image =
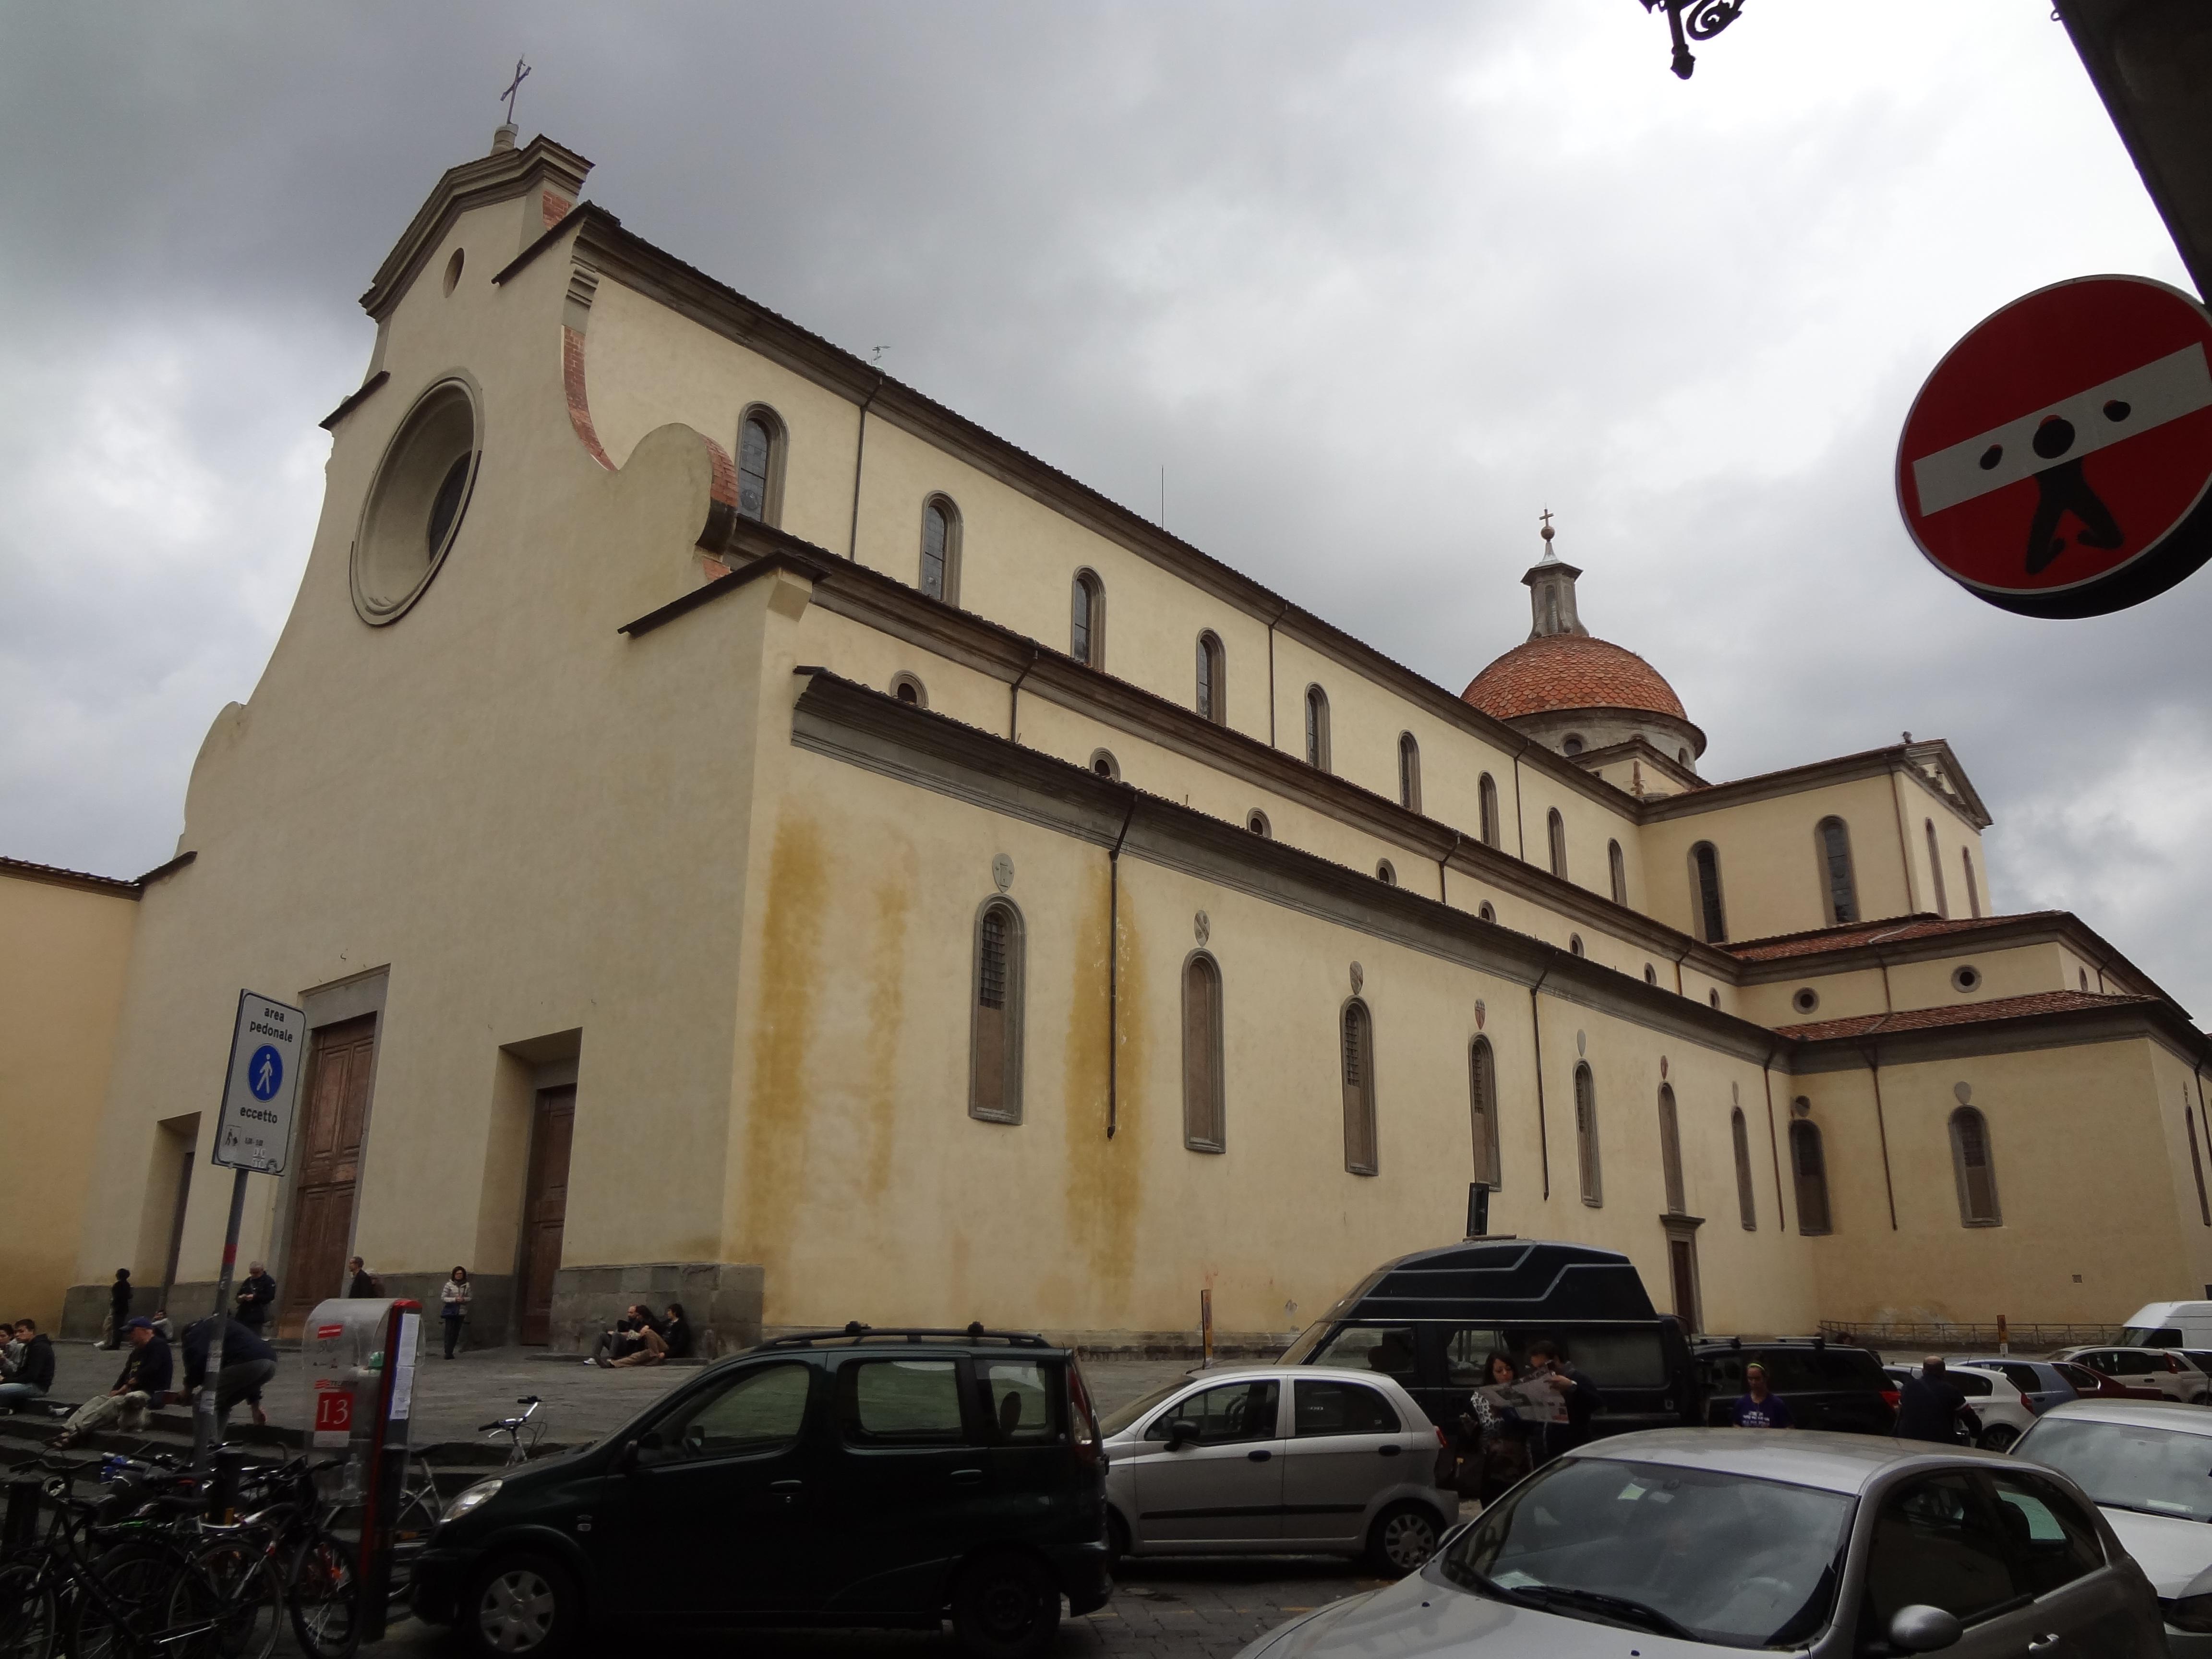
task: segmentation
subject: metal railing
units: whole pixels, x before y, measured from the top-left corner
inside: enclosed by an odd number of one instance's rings
[[[1819,1333],[1838,1344],[1869,1347],[1887,1353],[1894,1351],[1995,1352],[1999,1346],[1999,1327],[1994,1322],[1858,1322],[1821,1321]],[[2068,1346],[2116,1344],[2120,1330],[2118,1327],[2007,1322],[2003,1336],[2013,1353],[2038,1354]]]

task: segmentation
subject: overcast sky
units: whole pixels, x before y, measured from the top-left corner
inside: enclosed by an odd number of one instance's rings
[[[131,876],[173,851],[189,764],[216,710],[249,696],[295,592],[321,501],[322,416],[360,380],[373,335],[356,296],[443,168],[486,149],[516,52],[532,62],[518,118],[593,158],[587,193],[640,234],[842,344],[1120,499],[1170,527],[1455,690],[1524,635],[1538,511],[1553,508],[1592,630],[1649,657],[1712,740],[1701,769],[1721,780],[1917,736],[1948,737],[1997,820],[1987,841],[1997,904],[2076,909],[2197,1012],[2212,1012],[2211,872],[2191,852],[2212,831],[2212,694],[2202,667],[2212,574],[2118,617],[2045,623],[1991,611],[1932,572],[1901,531],[1889,481],[1897,430],[1920,380],[1954,339],[1998,305],[2047,282],[2104,270],[2187,278],[2046,0],[1755,0],[1682,83],[1668,74],[1666,28],[1630,0],[1459,0],[1459,3],[590,5],[56,5],[0,3],[0,854]]]

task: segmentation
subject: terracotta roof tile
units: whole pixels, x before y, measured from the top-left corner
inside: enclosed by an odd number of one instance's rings
[[[1562,634],[1531,639],[1499,657],[1478,674],[1462,694],[1464,701],[1497,719],[1508,720],[1543,711],[1592,708],[1619,708],[1656,713],[1686,721],[1684,708],[1668,684],[1640,655],[1591,636]]]
[[[135,892],[140,883],[131,879],[109,877],[0,855],[0,873],[16,872],[38,879],[63,879],[72,882]]]
[[[2066,918],[2068,912],[2048,911],[1967,919],[1949,919],[1924,915],[1846,925],[1804,933],[1723,945],[1720,948],[1745,962],[1766,961],[1824,953],[1878,943],[1891,943],[1980,930],[2045,915],[2056,921]]]
[[[1980,1003],[1919,1008],[1775,1028],[1778,1036],[1802,1042],[1864,1036],[2094,1009],[2148,1006],[2160,1003],[2161,998],[2134,995],[2100,995],[2073,991],[2055,991],[2000,999]]]

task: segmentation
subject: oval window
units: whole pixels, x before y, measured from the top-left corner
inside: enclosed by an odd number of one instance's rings
[[[364,620],[377,625],[395,620],[413,604],[436,573],[459,532],[471,493],[480,454],[476,404],[469,388],[456,379],[432,386],[407,416],[387,448],[371,486],[352,556],[351,583],[356,608]]]

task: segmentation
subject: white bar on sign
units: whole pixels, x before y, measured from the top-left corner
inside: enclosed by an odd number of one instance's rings
[[[2013,483],[2055,465],[2099,450],[2212,404],[2212,371],[2201,343],[2192,344],[2040,410],[1911,462],[1920,513],[1929,515]],[[2031,446],[2037,430],[2052,416],[2069,421],[2076,434],[2070,447],[2057,457],[2039,457]],[[2114,420],[2105,412],[2108,404],[2127,404],[2125,416]]]

